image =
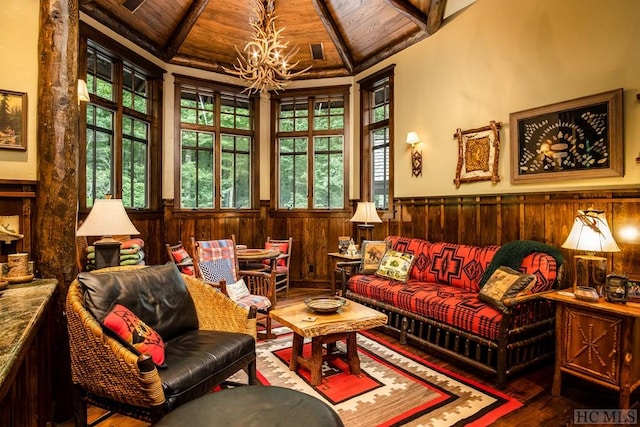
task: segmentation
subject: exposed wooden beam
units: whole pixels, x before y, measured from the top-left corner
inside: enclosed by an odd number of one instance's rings
[[[429,36],[430,35],[434,34],[440,27],[442,23],[444,15],[446,4],[446,0],[432,0],[429,9],[427,23],[427,28],[426,30]]]
[[[416,7],[411,3],[406,0],[385,0],[388,4],[395,8],[398,12],[412,20],[414,23],[418,25],[421,31],[427,31],[428,24],[428,20],[424,13]],[[433,5],[433,0],[430,4]]]
[[[316,9],[322,22],[337,50],[339,55],[343,62],[345,67],[350,74],[352,74],[354,69],[354,60],[344,39],[340,32],[336,23],[326,5],[325,0],[313,0],[312,2]]]
[[[210,0],[194,0],[186,13],[169,39],[164,50],[164,59],[169,60],[174,57],[176,53],[190,32],[200,16],[206,8]]]
[[[399,52],[408,47],[428,37],[426,32],[416,30],[415,33],[400,40],[392,40],[383,48],[375,52],[370,56],[365,58],[360,62],[358,64],[355,70],[355,74],[363,71],[369,68],[394,54]]]
[[[100,8],[100,5],[96,4],[93,0],[82,0],[80,4],[80,10],[92,18],[131,41],[139,47],[159,58],[164,57],[159,47],[153,43],[147,38],[123,24],[120,18]]]

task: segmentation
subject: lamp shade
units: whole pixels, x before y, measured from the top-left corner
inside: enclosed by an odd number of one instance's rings
[[[562,246],[564,248],[592,252],[619,252],[620,250],[611,232],[603,211],[590,209],[585,211],[579,210],[569,234]]]
[[[75,234],[78,236],[103,236],[126,235],[136,235],[140,234],[128,217],[121,199],[96,199],[92,208],[86,219]]]
[[[78,102],[82,101],[86,102],[90,101],[90,98],[86,82],[84,80],[80,79],[78,81]]]
[[[374,202],[358,202],[355,214],[353,216],[350,220],[352,222],[359,222],[367,224],[370,223],[381,223],[382,221],[378,215],[376,209]]]
[[[412,144],[412,145],[420,142],[420,140],[417,134],[418,133],[411,131],[413,132],[408,132],[406,140],[407,145],[408,144]]]

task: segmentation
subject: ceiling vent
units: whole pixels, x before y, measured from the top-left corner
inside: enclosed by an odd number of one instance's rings
[[[310,47],[311,53],[313,60],[324,60],[325,58],[323,44],[321,43],[313,43],[309,45]]]
[[[138,9],[146,0],[126,0],[122,5],[133,13],[135,13]]]

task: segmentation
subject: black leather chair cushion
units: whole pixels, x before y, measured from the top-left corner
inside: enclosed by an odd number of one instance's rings
[[[134,270],[100,273],[83,272],[78,275],[78,280],[84,291],[84,306],[101,323],[116,303],[126,307],[134,313],[144,322],[159,333],[162,338],[166,341],[178,335],[198,328],[198,321],[194,303],[175,264],[166,264]]]
[[[166,343],[165,355],[168,368],[159,371],[169,409],[190,400],[209,391],[216,385],[221,383],[234,373],[241,369],[256,358],[254,338],[250,335],[230,332],[196,330],[188,332],[174,338]]]

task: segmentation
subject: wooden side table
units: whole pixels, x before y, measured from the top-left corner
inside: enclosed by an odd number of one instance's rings
[[[335,295],[336,291],[335,274],[340,271],[336,266],[338,262],[353,261],[360,261],[363,257],[360,255],[348,255],[343,253],[337,252],[328,253],[330,260],[333,264],[333,267],[331,271],[331,295]]]
[[[640,384],[640,361],[635,359],[640,357],[640,304],[635,303],[619,304],[610,303],[602,298],[597,302],[581,301],[572,296],[554,292],[544,296],[556,302],[556,356],[552,392],[555,397],[561,394],[561,378],[563,373],[574,375],[590,382],[613,390],[619,393],[619,409],[628,409],[630,404],[630,395]]]

